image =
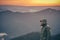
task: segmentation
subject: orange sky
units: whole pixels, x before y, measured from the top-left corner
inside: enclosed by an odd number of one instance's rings
[[[60,6],[60,0],[0,0],[0,5],[10,5],[23,6]]]

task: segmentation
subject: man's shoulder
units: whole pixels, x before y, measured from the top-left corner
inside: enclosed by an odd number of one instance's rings
[[[46,28],[49,29],[50,29],[49,25],[48,24]]]

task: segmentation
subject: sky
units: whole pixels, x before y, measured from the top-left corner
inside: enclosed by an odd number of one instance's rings
[[[0,5],[9,5],[22,6],[60,6],[60,0],[0,0]]]

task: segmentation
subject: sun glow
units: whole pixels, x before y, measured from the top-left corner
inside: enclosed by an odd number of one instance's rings
[[[25,6],[60,6],[60,0],[0,0],[0,5],[12,5]]]
[[[56,0],[32,0],[32,3],[47,3],[45,4],[52,3],[58,3],[58,1]]]

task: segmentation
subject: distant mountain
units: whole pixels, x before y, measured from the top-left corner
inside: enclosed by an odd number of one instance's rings
[[[37,13],[43,14],[42,13],[46,14],[47,12],[47,14],[50,13],[60,13],[60,10],[53,9],[49,8],[45,9],[40,11],[34,12]]]
[[[12,11],[8,10],[2,10],[4,11],[0,11],[0,14],[7,14],[14,13]]]
[[[34,32],[21,36],[11,39],[12,40],[40,40],[40,33],[38,32]],[[58,34],[53,36],[52,35],[51,40],[60,40],[60,34]]]
[[[23,14],[20,12],[14,12],[10,10],[4,10],[0,9],[0,14]]]
[[[31,14],[29,13],[33,14],[31,13],[40,14],[50,14],[55,13],[53,14],[58,13],[60,14],[60,10],[53,9],[49,8],[46,8],[48,9],[44,9],[36,12],[24,12],[22,13],[29,14],[27,13]],[[6,14],[6,13],[10,14],[8,13],[17,13],[18,14],[23,12],[14,12],[10,10],[1,9],[0,7],[0,15],[2,13]]]
[[[0,11],[4,10],[0,8]]]
[[[0,12],[5,11],[7,11],[7,9],[1,8],[0,7]]]

